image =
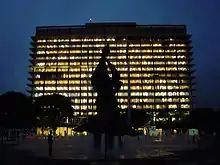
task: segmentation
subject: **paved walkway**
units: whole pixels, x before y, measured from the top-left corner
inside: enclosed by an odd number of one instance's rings
[[[182,150],[186,150],[198,147],[188,142],[184,136],[180,136],[166,137],[161,139],[163,140],[162,144],[156,144],[152,142],[156,139],[149,137],[141,136],[139,140],[135,137],[127,136],[123,138],[124,145],[124,149],[118,149],[116,145],[115,149],[112,151],[108,151],[108,155],[117,158],[125,159],[128,158],[137,158],[156,157],[160,156],[171,155],[175,151]],[[76,137],[56,139],[53,145],[53,157],[56,158],[69,159],[69,158],[73,159],[77,159],[100,158],[104,157],[104,147],[100,153],[95,152],[92,146],[92,136],[74,136]],[[15,147],[16,150],[30,151],[34,153],[38,157],[48,157],[48,147],[47,140],[42,138],[35,138],[31,139],[20,140],[20,145]],[[104,144],[104,137],[101,143]],[[117,141],[116,144],[117,145]]]

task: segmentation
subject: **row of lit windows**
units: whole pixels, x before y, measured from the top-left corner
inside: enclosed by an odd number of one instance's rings
[[[168,53],[173,52],[171,53],[175,52],[179,53],[180,52],[188,52],[185,50],[175,50],[177,49],[171,50],[165,50],[161,49],[155,50],[156,49],[150,50],[151,49],[145,50],[140,50],[138,49],[134,50],[135,49],[127,51],[130,53],[150,53],[154,52],[159,53],[165,53],[163,52],[167,53],[168,51]],[[110,53],[117,53],[115,52],[120,53],[126,53],[126,50],[116,50],[118,51],[114,50],[110,50]]]
[[[69,56],[71,57],[63,56],[49,56],[51,57],[45,56],[47,57],[36,57],[36,60],[60,60],[75,59],[86,59],[89,57],[87,56]],[[94,57],[94,59],[98,59],[101,57]]]
[[[98,65],[98,62],[73,62],[69,63],[65,62],[57,62],[59,63],[54,62],[46,63],[46,67],[45,68],[42,66],[45,66],[45,63],[41,62],[42,63],[37,63],[35,68],[38,69],[49,69],[64,68],[68,68],[68,65],[71,69],[71,66],[76,66],[80,67],[84,66],[84,67],[89,69],[89,71],[92,71],[91,65],[92,67],[96,67],[94,66]],[[132,68],[130,68],[131,71],[136,70],[139,68],[140,71],[143,70],[144,71],[159,70],[177,70],[178,67],[178,70],[183,70],[183,71],[187,70],[187,68],[179,66],[171,67],[158,67],[157,64],[152,66],[153,67],[146,66],[142,66],[142,69],[141,68],[141,67],[132,67],[132,65],[143,65],[139,63],[141,62],[131,62],[130,64]],[[118,69],[122,71],[125,70],[127,71],[127,69],[124,69],[124,64],[126,67],[127,63],[125,62],[113,62],[111,63],[117,67],[118,66],[119,66]],[[142,63],[146,65],[150,65],[148,61],[148,63],[142,62]],[[120,68],[120,66],[122,67],[123,65],[123,68]],[[172,64],[167,64],[170,65]],[[87,67],[89,67],[90,65],[90,68]],[[86,72],[86,69],[85,70]]]
[[[58,66],[56,65],[61,66],[82,66],[82,65],[86,66],[91,65],[89,66],[94,65],[98,65],[98,62],[94,62],[82,61],[80,62],[46,62],[46,63],[44,62],[40,62],[36,63],[36,66]],[[150,61],[134,62],[133,61],[129,63],[130,65],[134,64],[132,65],[186,65],[186,61],[165,61],[167,62],[161,61],[154,61],[156,62]],[[127,65],[128,63],[124,61],[125,62],[121,61],[113,61],[112,64],[116,66],[125,65]]]
[[[171,102],[176,103],[180,102],[182,103],[191,101],[188,99],[190,98],[164,98],[160,99],[158,98],[155,99],[151,98],[147,98],[139,99],[141,98],[138,98],[134,99],[130,99],[131,103],[152,103],[156,102],[154,103],[160,102],[162,103],[167,102]],[[71,100],[73,101],[71,102],[78,103],[94,103],[96,102],[96,98],[86,98],[80,99],[76,98]],[[74,97],[78,96],[78,97],[80,96],[79,94],[71,93],[60,93],[58,94],[63,95],[69,97]],[[128,99],[126,98],[118,98],[118,102],[123,103],[127,103],[128,101]],[[43,94],[44,93],[42,93],[36,93],[35,96],[36,97],[42,96]],[[88,96],[86,94],[88,93],[82,93],[81,96]],[[45,93],[44,94],[45,95],[52,95],[52,93]],[[95,93],[93,96],[97,96]]]
[[[74,68],[76,69],[72,68],[68,69],[69,68],[60,68],[52,67],[54,68],[50,67],[52,68],[35,68],[34,71],[37,72],[69,72],[67,71],[72,72],[80,71],[80,69]],[[189,69],[182,67],[178,67],[178,69],[176,68],[171,67],[169,68],[170,67],[164,68],[166,67],[160,67],[156,68],[142,68],[142,71],[155,71],[153,70],[158,71],[177,71],[177,70],[182,71],[186,71]],[[127,71],[127,69],[125,68],[123,69],[119,69],[119,71]],[[135,69],[130,69],[131,71],[135,71],[139,69],[137,69],[133,68]],[[122,75],[124,74],[121,74],[121,77],[127,77]],[[133,77],[141,77],[137,75],[135,76]]]
[[[164,105],[155,105],[157,106],[153,105],[131,105],[131,108],[138,109],[164,109],[169,107],[170,108],[176,109],[178,107],[175,105],[168,105],[170,106]],[[91,106],[93,105],[84,105],[78,106],[80,105],[74,105],[73,108],[77,110],[83,110],[90,109],[95,110],[96,108],[96,106],[95,105]],[[191,108],[189,104],[183,104],[185,105],[181,105],[180,108],[185,109],[187,109]],[[124,105],[119,105],[119,107],[123,109],[127,109],[128,106],[126,104]],[[85,113],[81,112],[81,115],[85,115],[86,111]],[[92,112],[88,112],[88,113],[88,115],[92,115],[90,114],[89,113],[93,113]],[[95,114],[98,112],[94,112]]]
[[[97,99],[74,99],[73,98],[72,103],[81,104],[86,104],[84,103],[89,104],[94,104],[96,100]],[[174,103],[179,103],[174,101],[173,103],[175,104],[168,104],[167,106],[170,108],[177,108],[178,106],[179,105]],[[118,99],[118,102],[121,104],[127,104],[127,99]],[[143,103],[155,103],[151,100],[153,99],[143,99]],[[184,103],[188,103],[184,101],[185,102],[181,102],[180,106],[184,106],[184,107],[187,105],[189,106],[189,104],[184,104]],[[140,102],[132,100],[131,99],[131,104],[135,104],[133,103],[139,104]],[[185,107],[187,108],[189,108],[189,107]]]
[[[85,90],[90,90],[88,91],[92,90],[92,87],[90,86],[86,86],[82,87],[78,86],[69,87],[63,86],[58,87],[52,86],[47,86],[49,87],[45,86],[47,87],[39,86],[34,89],[36,90],[69,90],[67,89],[72,90],[77,90],[75,91]]]
[[[73,103],[77,103],[80,104],[81,102],[81,105],[74,105],[73,108],[77,110],[82,110],[91,109],[95,110],[96,108],[95,104],[94,106],[95,100],[95,99],[77,99],[72,99]],[[174,108],[178,108],[178,104],[172,104],[160,105],[162,104],[151,105],[145,104],[139,105],[131,103],[131,108],[138,108],[151,109],[155,109]],[[127,108],[127,103],[128,102],[124,101],[118,106],[121,108]],[[190,105],[188,104],[180,104],[180,108],[190,109]],[[40,94],[35,94],[35,97],[38,97],[43,95],[43,93],[38,93]],[[45,95],[52,95],[52,93],[45,93]],[[59,93],[65,96],[67,96],[67,94],[63,93]],[[119,100],[118,100],[119,102],[121,101]],[[88,104],[89,103],[91,104]]]
[[[140,80],[142,79],[135,80],[131,79],[130,82],[132,84],[136,84],[140,83],[139,84],[146,83],[147,85],[147,83],[166,84],[166,83],[170,84],[174,83],[173,84],[183,83],[187,83],[190,81],[182,79],[178,80],[172,79],[155,79],[157,80],[151,79],[149,79],[145,80],[147,79]],[[34,80],[34,84],[44,84],[45,81],[45,84],[56,84],[57,81],[57,84],[80,84],[81,81],[81,84],[88,84],[88,81],[86,80],[57,80],[58,81],[54,80],[44,80],[46,81],[41,80],[37,81],[39,80],[35,81]],[[129,83],[128,82],[128,80],[122,79],[121,81],[125,84]]]
[[[76,82],[73,84],[73,82],[71,82],[69,83],[74,85],[75,86],[69,87],[69,90],[91,90],[92,88],[93,87],[89,86],[91,84],[87,84],[90,82],[88,80],[86,85],[86,81],[84,81],[82,82],[81,80],[81,83],[85,83],[84,84],[80,84],[80,82],[79,80],[78,82]],[[60,85],[64,85],[62,84],[67,82],[58,82],[58,84],[55,83],[57,82],[55,81],[45,81],[45,85],[54,85],[56,84],[57,86]],[[62,88],[44,87],[46,88],[44,88],[45,90],[67,90],[63,88]],[[34,81],[36,82],[33,84],[40,85],[44,85],[43,81],[38,82]],[[121,89],[126,90],[129,88],[127,87],[129,86],[125,85],[121,87]],[[42,90],[44,89],[43,88],[41,87],[36,87],[35,90]]]
[[[158,102],[176,102],[174,103],[183,102],[188,102],[190,101],[189,98],[154,98],[156,99],[152,98],[146,98],[142,99],[138,98],[132,98],[131,101],[133,103],[139,103],[146,102],[144,103],[149,102],[149,103]],[[120,99],[118,100],[120,103],[124,101],[123,99]],[[126,101],[127,103],[127,100]]]
[[[146,103],[161,102],[189,102],[189,98],[160,98],[162,99],[157,98],[153,99],[154,98],[145,98],[139,97],[141,98],[137,98],[131,99],[132,104],[133,103]],[[76,98],[73,99],[72,102],[79,103],[95,103],[97,94],[95,92],[94,94],[90,93],[89,94],[82,91],[81,96],[94,96],[94,98],[90,99],[89,98],[79,99],[80,94],[78,93],[57,93],[59,94],[68,97],[76,97]],[[118,98],[118,101],[121,103],[126,103],[128,102],[127,98]],[[35,93],[34,96],[37,97],[41,96],[44,94],[42,93]],[[51,95],[54,93],[46,93],[45,91],[44,95]],[[124,95],[121,95],[121,96],[125,96]],[[129,95],[125,95],[126,96],[128,96]],[[123,94],[122,92],[121,94]],[[118,96],[120,96],[119,94]],[[77,99],[77,95],[78,97]]]
[[[74,115],[87,115],[88,112],[88,114],[89,115],[96,115],[97,113],[96,111],[92,112],[89,112],[85,111],[88,109],[91,110],[95,110],[96,108],[96,106],[94,105],[84,105],[78,106],[80,105],[75,105],[71,107],[75,108],[73,109],[80,110],[85,110],[84,112],[74,112]],[[168,107],[172,108],[176,108],[178,106],[174,105],[167,106],[165,105],[155,105],[157,106],[151,105],[131,105],[131,108],[137,109],[136,108],[140,109],[144,108],[142,109],[163,109]],[[181,105],[181,108],[185,109],[189,109],[190,107],[190,105],[188,104],[184,104],[186,105]],[[119,105],[120,108],[125,109],[127,108],[127,105]]]
[[[79,65],[78,66],[84,65],[88,66],[86,65],[96,65],[99,63],[97,62],[46,62],[48,63],[43,62],[40,62],[36,63],[36,66],[58,66],[56,65],[61,66],[75,66]],[[140,62],[130,62],[131,66],[132,64],[137,65],[166,65],[164,64],[171,65],[186,65],[186,61],[165,61],[167,62],[163,61],[154,61],[156,62],[148,61],[144,61]],[[126,65],[129,63],[120,61],[115,61],[113,62],[112,63],[112,64],[117,66],[118,65]]]
[[[113,37],[109,37],[105,39],[106,38],[101,38],[97,37],[99,38],[82,38],[84,39],[80,38],[56,38],[50,39],[52,38],[45,40],[47,39],[38,39],[37,42],[71,42],[69,41],[73,42],[77,42],[82,41],[86,42],[97,41],[115,41],[115,38]],[[163,40],[170,41],[174,41],[174,39],[172,38],[168,38],[170,39],[165,39]],[[126,38],[123,38],[124,41],[126,41]],[[149,39],[149,41],[153,41],[151,40],[153,39]],[[160,42],[160,39],[157,39],[158,42],[159,40]],[[153,40],[154,41],[156,41],[157,40]]]
[[[62,38],[46,39],[40,39],[36,41],[39,43],[44,42],[42,43],[49,42],[81,42],[79,41],[86,42],[91,42],[96,41],[94,42],[100,41],[98,42],[103,41],[116,41],[114,37],[113,39],[112,37],[110,38],[105,38],[107,39],[103,38],[82,38],[84,39],[78,38]],[[166,40],[173,41],[175,40],[172,38],[168,39],[165,40],[168,41]],[[125,41],[126,41],[126,38],[122,39]],[[149,39],[149,41],[152,41],[152,39]],[[162,44],[156,44],[159,46]]]
[[[93,57],[85,56],[69,56],[71,57],[63,56],[47,56],[45,57],[36,57],[36,60],[63,60],[74,59],[79,60],[83,59],[87,60],[92,59],[100,59],[100,56],[91,56]],[[161,56],[163,55],[158,56],[143,55],[142,57],[140,56],[134,55],[134,56],[132,55],[128,55],[129,59],[143,59],[141,60],[146,59],[183,59],[187,57],[184,55],[169,55],[163,56],[165,55]],[[127,56],[126,55],[122,56],[121,55],[119,56],[109,56],[109,59],[116,59],[118,60],[123,59],[127,59]]]
[[[161,96],[165,97],[170,96],[188,96],[190,95],[189,92],[131,92],[131,96],[138,96],[142,97],[143,96],[147,97],[148,96]],[[128,93],[126,92],[118,92],[117,96],[121,96],[126,97],[128,96]],[[89,93],[81,93],[81,96],[92,96],[92,93],[88,94]],[[71,95],[73,96],[80,96],[80,93],[75,93],[73,94]],[[68,94],[66,93],[64,93],[67,98],[68,96]],[[95,96],[98,94],[94,93],[93,96]]]
[[[171,85],[165,86],[143,86],[145,85],[141,86],[135,86],[137,85],[133,86],[131,85],[130,89],[133,90],[143,90],[141,89],[146,90],[166,90],[181,89],[189,89],[189,86],[187,85],[182,85],[176,86],[178,85],[169,86]]]
[[[100,50],[87,50],[89,51],[85,50],[62,50],[58,51],[54,50],[52,51],[37,51],[37,54],[66,54],[77,53],[75,54],[80,53],[102,53],[102,51]],[[157,52],[162,53],[167,52],[165,53],[175,52],[179,53],[180,52],[186,52],[186,50],[182,49],[184,50],[178,49],[168,50],[158,49],[159,50],[152,49],[154,50],[150,49],[146,50],[133,49],[128,51],[130,53],[148,53]],[[126,52],[125,48],[124,50],[110,50],[110,53],[126,53]]]
[[[130,76],[133,77],[144,77],[142,78],[149,77],[156,77],[154,78],[159,77],[185,77],[189,76],[187,74],[179,73],[178,75],[176,74],[167,73],[163,73],[156,75],[153,73],[149,74],[151,73],[130,73]],[[75,78],[80,77],[80,74],[76,73],[72,74],[64,74],[60,77],[65,78]],[[87,72],[87,74],[83,73],[81,73],[81,77],[91,77],[92,75],[92,68],[89,68],[90,73]],[[123,78],[127,78],[128,76],[128,74],[124,73],[122,74],[121,72],[120,77]],[[118,71],[127,71],[127,68],[119,68]],[[132,68],[132,71],[141,71],[141,69],[139,68],[135,68],[137,69]],[[35,78],[40,78],[40,76],[38,73]],[[87,71],[89,70],[85,70],[83,71]]]
[[[132,84],[136,84],[134,85],[139,84],[144,83],[148,84],[147,83],[165,84],[166,83],[170,84],[173,83],[173,84],[182,83],[186,83],[190,81],[184,80],[173,80],[167,79],[169,80],[163,79],[165,80],[159,79],[156,80],[150,79],[146,80],[142,80],[142,81],[141,83],[141,80],[130,80],[131,85]],[[69,80],[69,83],[68,82],[68,80],[57,80],[57,84],[75,84],[80,84],[81,81],[81,84],[88,84],[85,82],[89,82],[86,80]],[[45,84],[56,84],[56,81],[54,80],[47,80],[46,79]],[[34,81],[34,84],[44,84],[44,81]],[[125,84],[129,83],[128,82],[128,80],[120,80]]]
[[[46,80],[45,82],[46,86],[48,84],[49,85],[54,84],[80,84],[81,81],[81,84],[88,84],[88,81],[86,80],[80,80],[82,81],[78,80],[79,81],[70,80],[69,83],[68,82],[68,80],[56,80],[58,81],[54,80]],[[44,81],[34,81],[34,84],[37,84],[35,85],[39,84],[44,85]]]
[[[149,77],[155,77],[157,76],[154,76],[154,74],[140,73],[130,73],[130,77],[133,78],[137,78],[138,77],[142,78]],[[159,74],[157,77],[163,77],[162,76],[166,77],[170,77],[173,75],[171,74],[166,74],[168,75],[164,74]],[[122,78],[123,77],[128,77],[128,74],[120,74]],[[187,75],[181,74],[180,73],[180,77],[183,77]],[[177,75],[174,76],[177,77]]]
[[[52,39],[44,40],[46,39],[42,40],[38,40],[36,41],[40,43],[41,42],[78,42],[82,41],[86,42],[91,41],[104,41],[106,40],[102,38],[90,39],[79,39],[73,38],[75,39]],[[115,39],[113,38],[109,39],[111,38],[108,38],[107,41],[115,41]]]
[[[136,109],[136,108],[140,109],[144,108],[142,109],[164,109],[168,108],[177,109],[178,107],[178,106],[174,104],[175,105],[131,105],[132,108]],[[185,105],[180,105],[180,108],[187,109],[191,108],[189,104],[183,104]],[[125,109],[126,108],[129,106],[125,105],[121,105],[121,108]]]
[[[87,44],[77,45],[63,44],[61,45],[38,45],[37,48],[62,48],[77,47],[101,47],[101,48],[105,46],[105,44],[97,44],[91,45],[93,44],[85,45]],[[153,47],[151,46],[156,47],[162,47],[162,44],[129,44],[129,47]],[[110,47],[127,47],[127,44],[109,44]],[[169,47],[183,47],[187,45],[184,44],[169,44]]]
[[[154,74],[156,73],[140,73],[138,74],[137,72],[136,74],[134,73],[132,77],[138,77],[136,76],[141,77],[140,74],[143,74],[142,75],[142,77],[186,77],[189,75],[182,73],[176,74],[166,73]],[[141,68],[132,68],[132,71],[141,71]],[[120,71],[120,67],[118,70]],[[131,68],[130,69],[131,71]]]
[[[79,67],[78,69],[76,68],[62,68],[54,66],[52,67],[34,67],[34,72],[69,72],[67,71],[71,72],[80,71]],[[144,67],[143,66],[142,71],[178,71],[176,70],[181,71],[186,71],[189,69],[185,67]],[[126,70],[127,69],[123,70],[126,71]]]
[[[189,86],[184,85],[178,86],[161,86],[163,87],[159,86],[135,86],[131,84],[130,89],[131,90],[133,91],[138,90],[153,90],[151,91],[158,90],[176,90],[181,89],[179,90],[189,89]],[[87,91],[85,90],[91,91],[92,89],[92,87],[90,86],[80,86],[80,84],[74,84],[77,86],[65,87],[52,87],[48,86],[47,88],[47,86],[43,88],[44,87],[39,86],[34,89],[39,91],[46,90],[44,91],[48,90],[62,90],[60,91],[65,90],[73,90],[78,91],[83,90]],[[121,87],[121,91],[128,90],[128,87],[129,86],[125,85]]]
[[[182,85],[176,86],[178,85],[169,86],[171,85],[165,86],[143,86],[145,85],[141,86],[137,86],[135,85],[134,87],[131,83],[130,89],[133,90],[156,90],[154,89],[159,90],[165,90],[182,89],[189,89],[189,86],[187,85]],[[85,85],[85,87],[75,86],[76,87],[61,86],[57,87],[53,86],[44,87],[42,86],[38,86],[34,89],[37,90],[81,90],[79,89],[84,90],[89,90],[89,91],[93,88],[90,86],[86,87]]]
[[[131,92],[131,96],[165,96],[163,97],[168,96],[189,96],[189,92]]]
[[[142,78],[149,77],[186,77],[190,76],[188,74],[180,73],[176,74],[166,73],[160,73],[155,75],[154,73],[130,73],[130,76],[133,77],[144,77]],[[85,78],[85,76],[84,72],[88,73],[86,77],[90,77],[92,73],[93,70],[94,72],[95,67],[91,68],[92,67],[88,68],[84,68],[80,67],[82,68],[74,68],[76,69],[71,68],[70,72],[78,72],[79,73],[70,74],[65,74],[65,73],[60,77],[65,78],[72,78],[81,77],[77,75],[81,72],[81,75],[82,73]],[[130,71],[134,71],[136,72],[141,71],[139,72],[144,71],[144,70],[140,68],[130,68]],[[122,68],[119,68],[116,70],[121,71],[126,71],[129,69],[126,67]],[[128,77],[128,75],[124,73],[123,75],[122,73],[119,75],[123,78],[124,77]],[[35,77],[36,78],[41,78],[40,74],[36,74]],[[88,72],[89,70],[89,74]]]
[[[62,71],[62,69],[67,69],[67,71],[69,67],[70,71],[75,71],[76,68],[71,67],[74,66],[78,66],[78,70],[78,71],[82,71],[82,66],[84,67],[84,71],[93,71],[92,67],[96,67],[94,66],[98,65],[98,62],[89,62],[87,66],[85,62],[78,63],[80,65],[75,65],[76,63],[71,63],[71,65],[66,65],[66,63],[62,63],[63,62],[59,63],[48,63],[53,65],[44,67],[45,66],[44,64],[46,63],[37,63],[37,67],[33,67],[36,69],[33,71],[38,71],[42,72],[43,71],[47,71],[52,69],[52,71],[56,70],[57,69]],[[135,67],[131,65],[140,65],[138,62],[134,62],[130,63],[131,66],[130,71],[136,71],[134,70],[145,71],[159,70],[157,71],[165,70],[171,71],[169,70],[180,70],[185,71],[188,69],[185,67],[178,66],[172,67],[160,67],[156,65],[155,65],[151,67],[147,66],[140,68],[142,67]],[[127,71],[127,69],[121,68],[123,66],[117,68],[119,69],[117,70],[122,71]],[[118,66],[113,63],[112,63],[113,65]],[[53,64],[57,64],[60,66],[55,65]],[[115,62],[117,65],[119,62],[118,63]],[[91,66],[90,67],[90,68],[87,67]],[[125,63],[124,65],[126,65]]]

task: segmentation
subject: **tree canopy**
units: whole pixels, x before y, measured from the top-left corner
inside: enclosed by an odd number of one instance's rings
[[[5,128],[12,128],[16,129],[25,128],[29,128],[33,127],[35,121],[35,117],[33,113],[32,108],[31,98],[19,92],[9,92],[2,94],[0,97],[0,106],[1,104],[0,118],[1,126]]]
[[[61,124],[65,123],[65,119],[68,117],[69,118],[73,118],[73,113],[74,111],[71,105],[71,99],[64,96],[56,94],[54,94],[52,95],[41,96],[35,99],[34,105],[35,113],[37,117],[39,126],[46,126],[50,127],[55,131],[57,127]]]
[[[219,121],[217,120],[216,116],[217,112],[210,108],[199,108],[197,109],[193,109],[190,114],[187,120],[187,124],[189,128],[196,128],[205,131],[214,131],[215,127],[215,123]]]
[[[132,124],[128,125],[128,114],[127,110],[122,110],[118,109],[119,111],[124,112],[119,115],[114,117],[114,121],[111,123],[109,123],[109,124],[113,130],[108,130],[108,131],[117,136],[118,135],[135,135],[134,130],[137,128],[145,126],[147,124],[151,117],[146,112],[146,111],[134,109],[131,109],[131,123]],[[86,122],[74,130],[81,132],[83,131],[87,131],[91,133],[103,133],[105,132],[104,128],[105,129],[102,123],[102,119],[97,115],[95,116],[90,116],[88,122]]]

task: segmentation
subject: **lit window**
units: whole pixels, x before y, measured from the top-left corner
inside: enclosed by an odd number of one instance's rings
[[[43,90],[43,87],[41,86],[39,87],[34,88],[37,90]]]
[[[182,98],[181,97],[180,102],[189,102],[189,98]]]
[[[46,42],[46,40],[37,40],[37,42]]]
[[[177,50],[177,53],[182,52],[186,52],[186,50]]]
[[[190,108],[190,105],[188,104],[183,104],[182,103],[181,108],[187,109]]]
[[[81,39],[71,39],[71,42],[77,42],[81,41]]]
[[[37,51],[37,54],[45,54],[45,51]]]
[[[173,105],[168,105],[168,108],[171,109],[176,109],[177,107],[177,105],[175,104],[171,104]]]
[[[163,45],[160,44],[153,44],[154,47],[159,47]]]
[[[179,92],[168,92],[168,96],[179,96]]]
[[[166,96],[166,92],[155,92],[155,96]]]
[[[34,76],[36,77],[34,78],[40,78],[40,75],[38,74]]]

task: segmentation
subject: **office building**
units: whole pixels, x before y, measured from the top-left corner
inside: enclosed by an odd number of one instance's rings
[[[187,113],[193,106],[193,70],[191,46],[192,42],[188,33],[185,25],[138,25],[135,23],[93,23],[91,22],[84,25],[76,26],[51,26],[37,27],[35,36],[32,37],[30,59],[31,64],[30,69],[30,92],[33,98],[45,95],[50,95],[54,93],[60,94],[67,97],[71,97],[73,106],[76,111],[74,115],[84,116],[96,114],[95,109],[96,94],[93,90],[91,84],[91,76],[98,62],[102,48],[108,43],[110,47],[110,54],[108,58],[116,67],[121,74],[121,81],[124,83],[118,95],[119,107],[126,110],[129,107],[133,109],[142,109],[151,110],[157,112],[166,109],[170,109],[183,110]]]

